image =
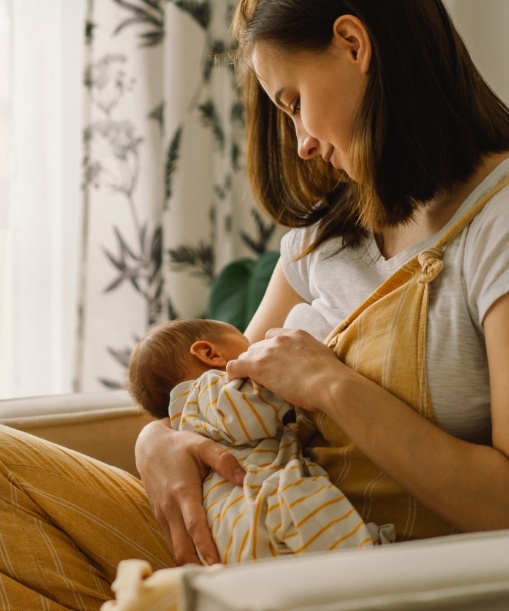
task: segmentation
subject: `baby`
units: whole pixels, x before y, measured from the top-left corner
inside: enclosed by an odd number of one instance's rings
[[[229,382],[225,370],[228,361],[237,357],[248,348],[249,342],[236,328],[226,323],[209,320],[176,320],[153,328],[135,345],[129,361],[128,388],[135,400],[150,413],[160,419],[170,415],[172,428],[197,432],[223,445],[236,456],[246,473],[243,486],[235,486],[213,471],[203,482],[203,501],[210,529],[222,563],[231,563],[286,554],[368,546],[384,538],[386,530],[365,524],[350,502],[330,481],[325,471],[303,456],[294,423],[286,422],[295,413],[292,406],[250,379],[237,379]]]

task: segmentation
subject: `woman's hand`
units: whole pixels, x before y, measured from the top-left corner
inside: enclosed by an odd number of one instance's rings
[[[302,408],[312,411],[324,411],[341,377],[355,375],[352,371],[338,360],[333,351],[304,331],[283,329],[272,329],[266,333],[266,339],[251,345],[239,358],[228,363],[227,370],[229,379],[249,377],[289,402]]]
[[[209,530],[202,502],[202,482],[211,467],[233,484],[242,485],[244,472],[235,457],[219,445],[195,433],[189,432],[178,432],[169,428],[169,422],[165,419],[150,423],[141,432],[136,444],[136,465],[141,476],[150,502],[157,520],[169,544],[171,553],[178,565],[189,563],[201,563],[197,550],[208,565],[220,562]]]

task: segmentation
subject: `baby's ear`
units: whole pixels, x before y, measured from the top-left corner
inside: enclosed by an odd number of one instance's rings
[[[193,343],[190,349],[190,353],[208,367],[221,368],[225,367],[227,362],[215,345],[211,342],[204,340],[200,340]]]

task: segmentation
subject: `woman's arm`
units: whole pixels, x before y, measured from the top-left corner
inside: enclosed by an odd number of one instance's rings
[[[358,374],[339,361],[330,350],[303,332],[279,330],[269,332],[268,339],[254,345],[236,361],[229,362],[228,370],[230,378],[249,376],[287,400],[310,410],[320,410],[336,421],[368,457],[432,511],[448,523],[463,531],[495,530],[509,527],[509,378],[509,295],[498,300],[489,311],[484,320],[492,398],[493,447],[472,444],[455,438],[424,419],[419,414],[383,388]]]
[[[196,551],[197,549],[208,564],[218,563],[219,559],[207,525],[206,515],[202,503],[202,481],[210,468],[218,472],[229,481],[238,485],[242,484],[244,473],[235,457],[219,445],[196,433],[178,432],[169,428],[169,419],[155,421],[149,424],[141,431],[135,447],[136,465],[140,473],[155,516],[167,540],[173,557],[178,565],[189,563],[201,563]]]
[[[283,270],[281,260],[279,260],[273,272],[265,294],[259,306],[250,323],[244,333],[251,342],[261,341],[269,329],[276,327],[283,327],[287,316],[293,306],[305,301],[294,290],[290,285],[287,280]]]

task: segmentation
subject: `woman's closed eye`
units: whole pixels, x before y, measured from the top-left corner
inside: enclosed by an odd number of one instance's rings
[[[300,113],[300,98],[298,98],[291,104],[290,109],[291,107],[291,116],[297,115],[299,111]]]

